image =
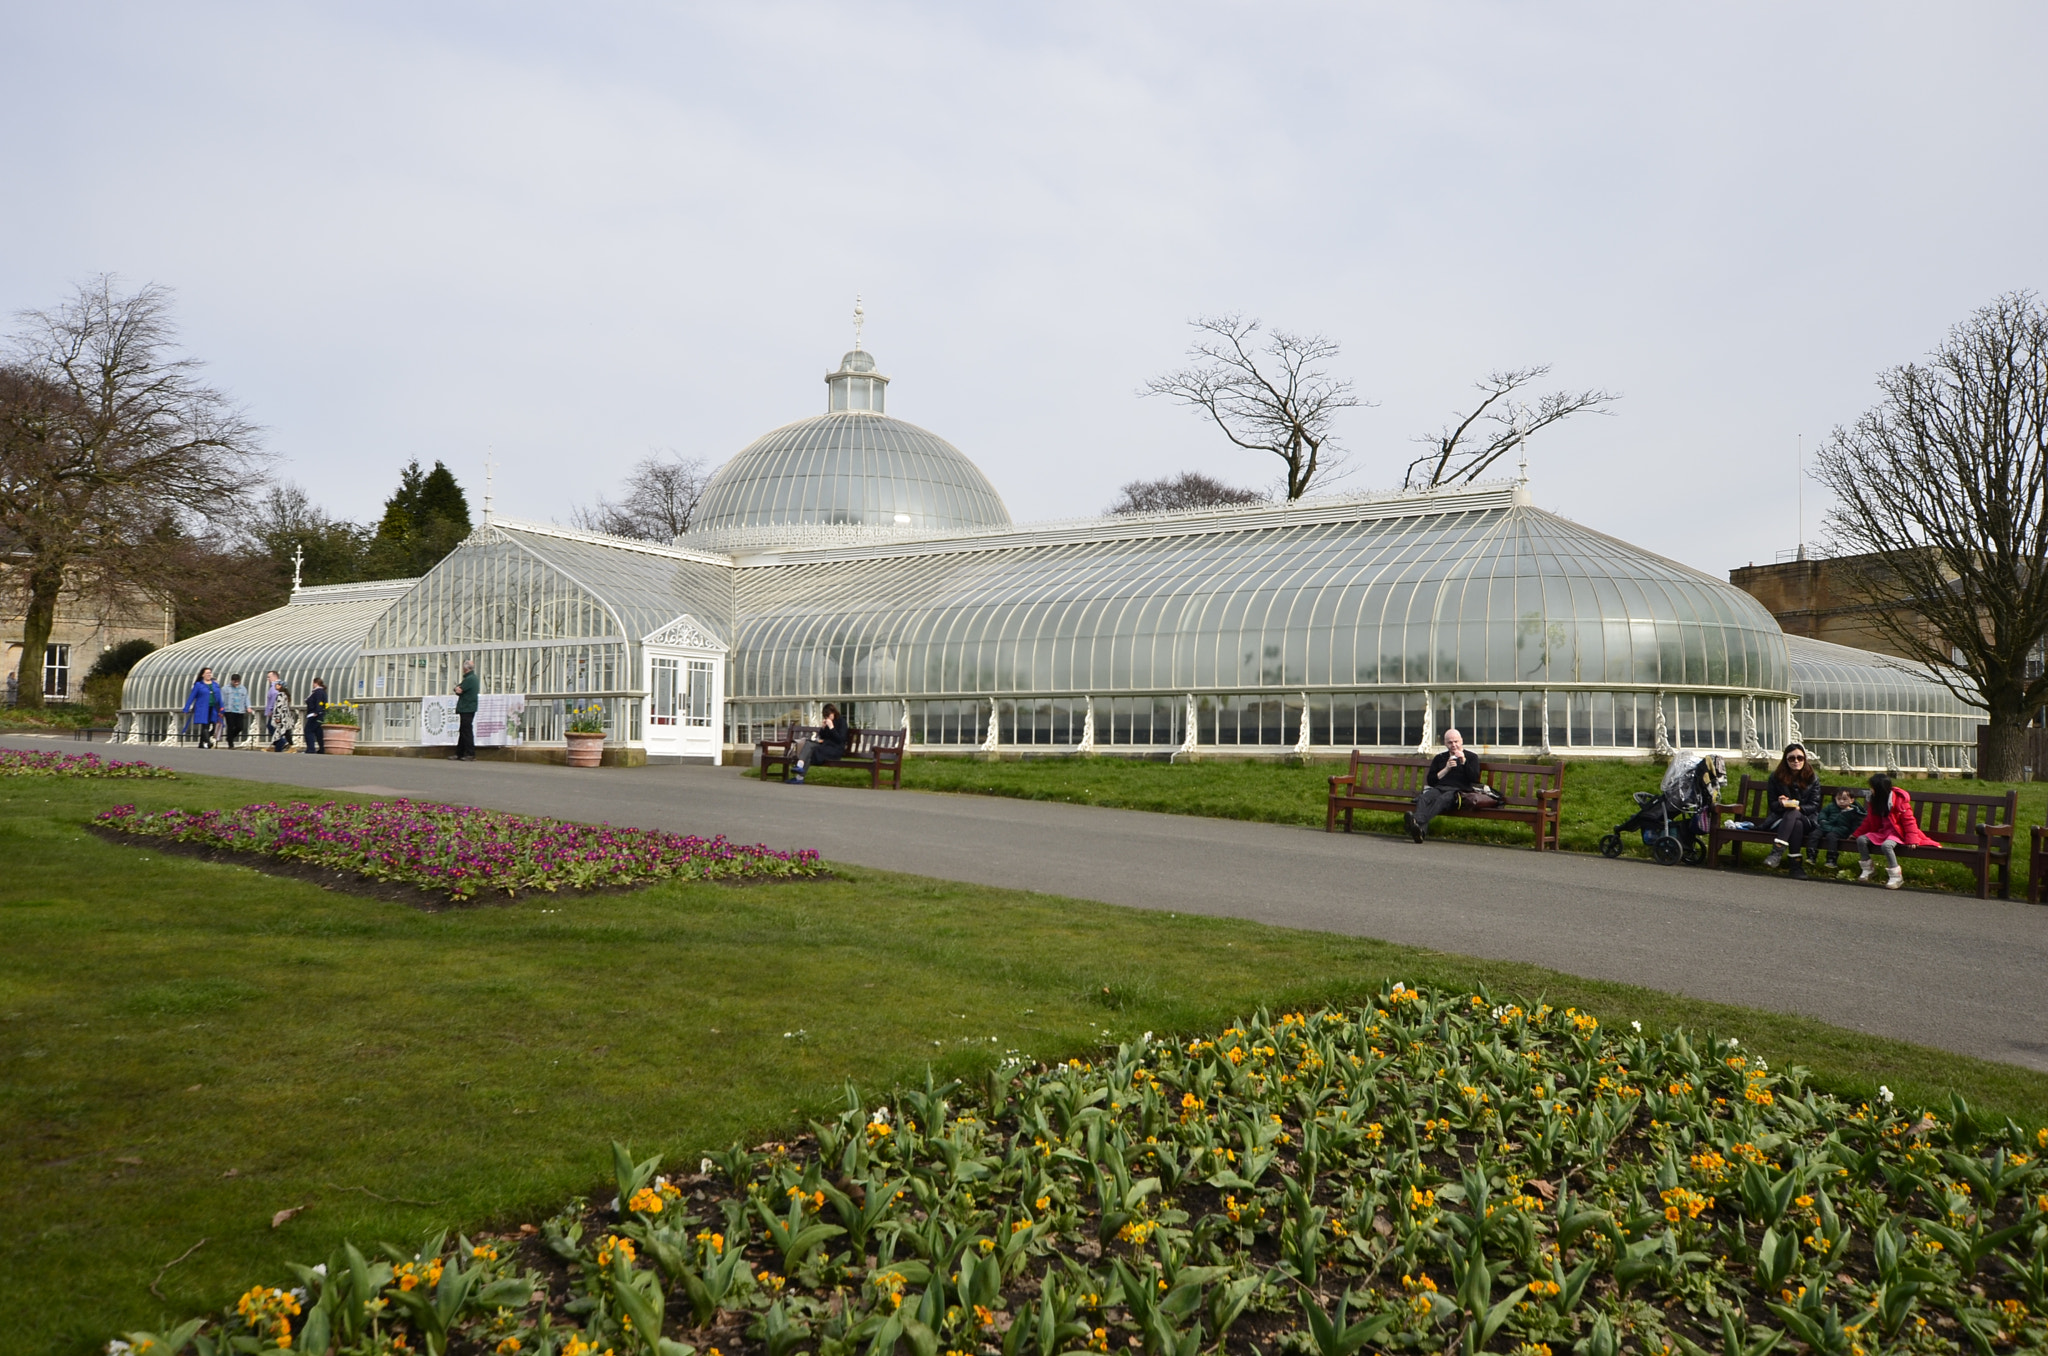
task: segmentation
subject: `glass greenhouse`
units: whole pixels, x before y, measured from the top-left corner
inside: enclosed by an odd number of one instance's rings
[[[1983,708],[1959,699],[1922,664],[1801,636],[1785,636],[1799,702],[1796,709],[1799,735],[1828,767],[1873,771],[1888,769],[1974,771],[1976,757],[1976,727],[1987,718]]]
[[[285,606],[151,652],[138,663],[126,679],[115,739],[130,742],[160,742],[188,737],[176,717],[201,669],[210,666],[223,684],[231,673],[240,673],[258,705],[262,700],[264,674],[277,669],[289,691],[302,699],[315,676],[325,679],[333,701],[345,699],[364,636],[395,600],[409,592],[418,581],[407,579],[297,589]]]
[[[1455,493],[1370,497],[1129,517],[899,544],[753,555],[739,561],[729,738],[745,744],[753,728],[791,721],[826,700],[853,704],[862,723],[907,721],[913,746],[1019,748],[1414,748],[1453,722],[1485,749],[1639,752],[1665,744],[1736,751],[1783,734],[1789,688],[1783,636],[1767,611],[1734,587],[1529,506],[1514,486]]]
[[[291,607],[182,644],[146,660],[128,727],[134,739],[161,737],[199,661],[249,670],[320,663],[363,708],[362,748],[434,744],[440,705],[469,659],[487,695],[519,707],[518,742],[558,745],[570,708],[599,707],[612,743],[656,759],[744,756],[761,733],[813,720],[829,700],[862,726],[901,727],[919,752],[1276,753],[1431,747],[1453,723],[1484,753],[1631,756],[1687,748],[1737,755],[1778,748],[1800,724],[1829,762],[1951,769],[1969,765],[1976,717],[1924,673],[1882,657],[1785,636],[1762,604],[1728,583],[1536,508],[1517,483],[1015,526],[986,477],[946,441],[883,413],[887,380],[858,348],[828,378],[828,411],[762,437],[713,475],[690,531],[672,547],[529,523],[490,520],[422,579],[341,592],[303,589]]]
[[[731,560],[724,556],[544,526],[500,521],[480,528],[372,623],[353,674],[354,699],[364,705],[364,743],[416,743],[421,697],[451,692],[465,658],[474,661],[484,694],[516,694],[526,698],[522,737],[527,742],[560,742],[566,712],[576,707],[601,707],[609,739],[655,756],[716,757],[722,667],[731,625]]]

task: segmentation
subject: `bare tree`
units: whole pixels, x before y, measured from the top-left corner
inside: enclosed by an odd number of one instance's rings
[[[1870,620],[1903,654],[1926,663],[1952,692],[1987,709],[1990,734],[1982,778],[2011,781],[2020,775],[2028,714],[2048,703],[2048,678],[2037,661],[2048,628],[2048,316],[2033,293],[2016,291],[1998,298],[1954,327],[1924,363],[1899,366],[1878,377],[1883,399],[1848,428],[1837,428],[1819,454],[1815,474],[1837,500],[1827,519],[1831,549],[1862,558],[1846,563],[1852,583],[1875,604]]]
[[[1318,365],[1339,355],[1339,344],[1322,336],[1272,331],[1263,346],[1265,366],[1256,351],[1261,322],[1233,315],[1198,318],[1190,324],[1200,335],[1187,351],[1194,365],[1149,380],[1141,394],[1166,396],[1206,413],[1235,445],[1273,454],[1285,465],[1285,496],[1290,501],[1301,498],[1315,482],[1332,478],[1340,469],[1339,450],[1330,426],[1337,411],[1363,404],[1348,381],[1333,378]]]
[[[259,473],[257,431],[225,394],[197,380],[198,360],[176,355],[169,291],[153,284],[124,297],[107,274],[79,285],[71,298],[54,310],[24,312],[0,368],[0,529],[24,562],[26,624],[19,677],[21,703],[41,705],[41,667],[60,591],[67,586],[149,583],[177,518],[205,522],[231,513],[235,494]]]
[[[1550,373],[1548,364],[1496,371],[1474,385],[1482,397],[1476,406],[1436,434],[1416,439],[1431,449],[1409,464],[1406,479],[1407,488],[1422,489],[1474,482],[1504,454],[1525,437],[1573,415],[1585,412],[1610,413],[1606,407],[1621,397],[1603,390],[1555,391],[1527,404],[1514,399],[1516,393]]]
[[[600,498],[593,507],[572,509],[572,523],[584,530],[665,542],[685,533],[710,477],[703,458],[686,458],[672,450],[647,456],[633,467],[617,502]]]
[[[1120,487],[1118,500],[1107,510],[1112,515],[1158,512],[1263,502],[1263,496],[1252,490],[1233,487],[1201,473],[1189,471],[1176,476],[1150,480],[1134,480]]]

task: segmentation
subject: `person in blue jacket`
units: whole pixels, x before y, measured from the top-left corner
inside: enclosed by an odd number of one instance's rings
[[[190,691],[181,712],[187,717],[188,727],[196,732],[198,749],[210,749],[214,748],[214,732],[221,715],[222,697],[220,686],[214,679],[211,666],[202,668]]]

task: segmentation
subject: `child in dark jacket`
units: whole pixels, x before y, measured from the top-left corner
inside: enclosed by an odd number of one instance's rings
[[[1822,847],[1827,853],[1826,867],[1832,869],[1838,866],[1838,853],[1856,834],[1864,819],[1863,806],[1849,789],[1840,789],[1832,801],[1822,806],[1817,818],[1817,829]]]

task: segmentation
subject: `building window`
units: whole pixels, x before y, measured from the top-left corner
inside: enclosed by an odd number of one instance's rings
[[[667,727],[675,724],[677,717],[677,691],[679,671],[678,661],[673,658],[653,658],[651,662],[652,678],[648,712],[648,723],[652,726]]]
[[[714,673],[712,662],[693,660],[688,663],[688,706],[687,725],[709,728],[713,722],[712,706]]]
[[[62,698],[68,696],[69,660],[69,644],[46,644],[43,693],[46,698]]]

